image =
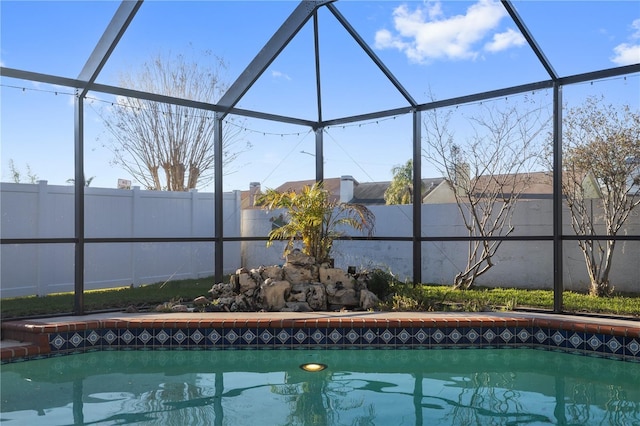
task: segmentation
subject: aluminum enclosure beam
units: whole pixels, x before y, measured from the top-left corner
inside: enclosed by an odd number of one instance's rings
[[[314,30],[314,46],[315,62],[316,84],[317,113],[317,118],[318,122],[322,122],[322,102],[321,79],[320,57],[319,36],[319,25],[318,20],[317,11],[313,14]]]
[[[302,119],[236,108],[229,110],[230,114],[316,128],[333,126],[411,113],[413,108],[408,106],[358,115],[350,116],[318,122]],[[553,87],[553,81],[549,80],[537,82],[437,101],[418,105],[417,109],[422,111],[449,106],[459,105],[536,90],[548,89]],[[142,99],[212,111],[221,112],[226,110],[218,105],[184,99],[96,83],[90,89],[96,92]],[[5,67],[0,67],[0,76],[51,84],[74,88],[82,88],[86,86],[86,82],[75,79],[28,71]],[[561,86],[607,78],[618,77],[640,72],[640,63],[563,77],[558,80]]]
[[[87,82],[79,96],[84,97],[94,82],[131,22],[142,4],[143,0],[123,0],[91,54],[80,73],[78,79]]]
[[[522,34],[525,38],[527,42],[538,58],[538,59],[542,64],[552,80],[557,81],[558,79],[558,75],[549,61],[546,57],[534,38],[513,6],[510,0],[501,0],[502,4]]]
[[[379,58],[359,34],[355,30],[351,25],[337,9],[334,5],[330,4],[326,6],[347,31],[367,54],[369,57],[378,67],[408,102],[414,108],[417,104],[417,103],[410,94],[401,84],[393,74]]]
[[[566,85],[585,82],[602,79],[611,78],[627,75],[640,72],[640,63],[628,65],[579,74],[560,78],[559,82],[562,86]]]
[[[308,0],[303,0],[285,21],[271,38],[231,86],[222,97],[218,103],[224,110],[226,114],[230,109],[234,107],[274,60],[312,16],[319,7],[336,0],[320,0],[316,1]]]

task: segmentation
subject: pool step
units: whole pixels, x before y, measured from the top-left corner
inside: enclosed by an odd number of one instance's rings
[[[21,324],[10,324],[4,323],[2,326],[2,331],[0,343],[0,361],[6,361],[18,358],[30,357],[42,354],[46,354],[50,352],[47,333],[46,335],[39,330],[34,330]]]
[[[22,342],[11,340],[0,340],[0,360],[3,361],[14,360],[18,358],[27,358],[50,352],[48,350],[44,351],[42,347],[29,342]]]

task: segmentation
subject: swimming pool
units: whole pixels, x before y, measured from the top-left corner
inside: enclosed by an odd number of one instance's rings
[[[12,424],[83,425],[91,424],[236,425],[388,425],[515,424],[629,425],[640,424],[640,364],[544,350],[512,349],[458,349],[268,350],[139,350],[99,351],[6,364],[1,369],[2,420]],[[326,364],[327,369],[317,372],[304,372],[299,366],[309,362]]]

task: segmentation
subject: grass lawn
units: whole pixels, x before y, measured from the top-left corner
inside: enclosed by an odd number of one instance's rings
[[[438,311],[456,310],[467,311],[532,309],[553,310],[553,290],[528,290],[509,288],[479,288],[471,290],[453,290],[450,286],[434,285],[424,285],[413,289],[406,289],[397,293],[390,301],[386,303],[388,309],[403,310],[403,303],[407,302],[416,304],[411,309]],[[563,311],[574,313],[592,313],[633,317],[640,318],[640,295],[617,295],[607,298],[599,298],[580,293],[565,290],[563,294]]]
[[[199,296],[209,296],[208,292],[213,284],[213,277],[200,279],[173,281],[135,287],[124,287],[100,290],[91,290],[85,291],[84,300],[85,311],[124,310],[131,305],[139,309],[153,309],[159,304],[174,300],[190,301]],[[72,313],[74,305],[74,293],[59,293],[41,297],[33,296],[0,299],[0,310],[2,319],[30,316],[50,315]]]
[[[553,310],[553,292],[549,290],[494,289],[484,288],[463,291],[440,285],[423,285],[415,287],[408,285],[396,285],[392,287],[394,293],[380,306],[380,310],[460,311],[511,310],[521,308],[529,308],[547,310]],[[209,296],[208,291],[214,282],[213,278],[201,278],[190,280],[173,281],[136,287],[126,287],[104,290],[94,290],[86,291],[84,297],[85,312],[90,312],[110,310],[123,310],[132,305],[140,310],[153,310],[157,305],[170,301],[182,300],[188,302],[199,296]],[[67,314],[73,311],[74,297],[73,293],[62,293],[39,297],[34,296],[2,299],[0,303],[2,320],[21,317]],[[640,295],[618,295],[608,298],[597,298],[575,292],[565,291],[563,296],[565,312],[607,314],[640,318]]]

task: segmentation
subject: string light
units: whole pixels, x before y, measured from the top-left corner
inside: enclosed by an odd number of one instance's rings
[[[5,84],[0,84],[1,88],[2,87],[17,89],[21,90],[23,92],[30,91],[48,93],[52,93],[56,95],[60,94],[65,95],[75,96],[75,93],[64,92],[53,90],[30,88],[22,86],[9,85]]]
[[[360,127],[370,125],[377,125],[383,122],[390,120],[394,120],[399,116],[397,115],[382,119],[377,119],[369,121],[353,123],[351,124],[343,124],[336,127],[338,127],[344,129],[351,127]],[[332,128],[337,126],[326,126],[323,128],[327,129]]]
[[[259,134],[263,136],[278,136],[282,137],[289,136],[300,136],[302,132],[281,133],[283,132],[269,132],[253,129],[228,121],[227,120],[226,125],[235,126],[244,131]],[[60,95],[77,96],[76,93],[67,92],[56,90],[51,90],[4,84],[0,84],[1,87],[17,89],[23,92],[29,91],[47,93],[51,93],[56,96]],[[109,104],[113,107],[130,108],[134,111],[139,112],[144,108],[117,102],[108,101],[94,97],[86,96],[85,99],[94,102],[100,102]],[[389,120],[394,120],[400,115],[395,115],[384,119],[376,119],[369,121],[341,125],[342,129],[350,127],[360,127],[370,125],[378,125],[382,122]],[[584,82],[580,84],[588,84],[592,86],[597,83],[619,80],[627,81],[628,75],[624,75],[595,81]],[[203,118],[207,120],[211,119],[210,114],[205,115],[201,114],[185,114],[184,118]],[[483,101],[479,101],[475,103],[464,104],[464,106],[483,105]],[[537,91],[533,90],[530,94],[535,95]],[[457,109],[462,105],[458,104],[454,106]],[[163,115],[172,112],[162,111]],[[632,76],[640,76],[640,74],[632,74]],[[526,96],[526,92],[519,95]],[[505,102],[509,98],[505,96]],[[331,126],[326,126],[327,130]]]

